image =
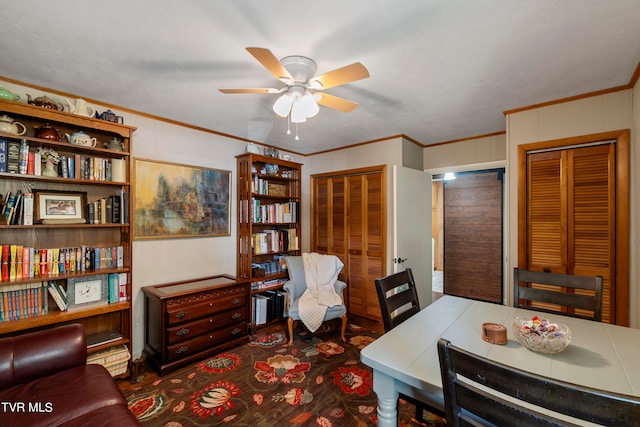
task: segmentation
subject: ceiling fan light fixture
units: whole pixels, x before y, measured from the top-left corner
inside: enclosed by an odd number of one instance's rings
[[[291,109],[290,118],[291,116],[291,122],[296,123],[301,123],[306,122],[307,116],[305,113],[304,106],[300,104],[302,103],[298,101],[293,104],[293,105]]]
[[[307,92],[301,99],[297,101],[303,109],[305,116],[309,118],[313,117],[319,113],[319,107],[313,95]]]
[[[287,117],[291,110],[294,99],[292,96],[287,93],[285,93],[277,99],[273,106],[274,112],[281,117]]]

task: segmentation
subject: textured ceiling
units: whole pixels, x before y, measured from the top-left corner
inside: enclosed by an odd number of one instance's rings
[[[403,1],[375,0],[324,1],[206,0],[114,0],[101,2],[77,0],[0,0],[0,76],[57,90],[306,154],[404,133],[424,145],[505,130],[503,111],[628,84],[640,60],[640,0],[483,0],[439,0]],[[368,68],[371,78],[326,90],[331,94],[359,103],[358,108],[347,114],[322,107],[318,115],[300,126],[300,142],[286,135],[287,119],[278,118],[270,108],[278,95],[223,95],[218,88],[283,86],[244,49],[250,46],[269,48],[278,58],[300,54],[316,60],[319,74],[359,61]]]

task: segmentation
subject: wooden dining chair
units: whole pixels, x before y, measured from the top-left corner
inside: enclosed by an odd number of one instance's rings
[[[375,285],[381,310],[385,332],[388,332],[412,316],[420,311],[418,296],[414,279],[411,269],[407,269],[385,277],[375,279]],[[432,407],[409,396],[400,393],[400,398],[414,404],[416,408],[416,419],[424,423],[423,412],[425,410],[444,418],[444,413],[440,410]]]
[[[443,388],[447,427],[455,427],[463,425],[486,426],[572,426],[579,425],[558,418],[558,413],[579,420],[609,426],[635,426],[640,418],[640,398],[581,386],[534,374],[487,359],[452,345],[448,340],[440,338],[438,342],[438,352]],[[493,391],[499,392],[509,397],[509,400],[497,396]],[[539,410],[523,406],[523,402],[536,406]],[[557,414],[551,414],[545,410],[553,411]],[[485,387],[480,389],[477,384]]]
[[[518,307],[531,308],[542,311],[599,321],[602,321],[602,292],[603,280],[602,276],[581,276],[533,271],[514,268],[514,306]],[[534,301],[545,305],[535,306],[530,305]],[[589,315],[583,311],[576,312],[575,309],[588,310]],[[577,293],[581,290],[587,290],[589,294]],[[545,286],[531,287],[531,283]],[[521,286],[520,282],[525,282],[526,286]],[[558,309],[553,307],[558,305]]]

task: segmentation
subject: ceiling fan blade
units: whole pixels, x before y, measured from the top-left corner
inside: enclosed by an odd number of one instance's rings
[[[234,94],[255,93],[261,93],[268,94],[281,93],[285,88],[281,89],[267,88],[234,88],[230,89],[219,89],[220,92],[227,94]]]
[[[311,85],[314,82],[318,82],[322,85],[322,89],[326,89],[369,77],[369,71],[360,63],[358,62],[314,77],[310,81]]]
[[[270,50],[263,48],[249,47],[245,49],[252,55],[270,72],[279,80],[288,83],[292,83],[295,79],[291,75]]]
[[[344,112],[349,112],[355,109],[358,105],[357,103],[338,97],[317,91],[316,95],[321,95],[321,99],[316,102],[319,104],[331,108]]]

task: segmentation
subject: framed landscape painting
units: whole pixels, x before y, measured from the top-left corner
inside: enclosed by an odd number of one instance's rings
[[[137,240],[218,236],[230,235],[230,216],[231,172],[227,171],[144,159],[134,159],[133,238]]]

